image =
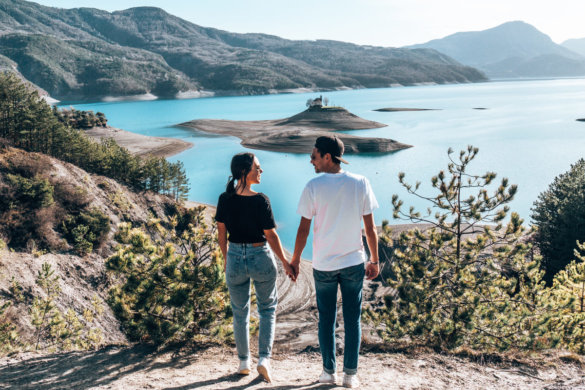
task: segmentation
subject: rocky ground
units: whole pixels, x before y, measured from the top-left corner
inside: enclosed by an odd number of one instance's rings
[[[201,389],[333,389],[341,386],[318,384],[317,379],[321,369],[320,355],[315,352],[277,352],[272,361],[273,383],[264,382],[254,371],[248,377],[235,374],[237,359],[232,349],[214,347],[202,350],[160,351],[144,346],[129,347],[108,347],[98,351],[61,353],[52,355],[26,354],[0,360],[0,388],[29,389]],[[472,362],[468,359],[425,352],[397,353],[363,352],[360,361],[359,378],[363,389],[547,389],[552,390],[585,389],[585,376],[582,363],[577,363],[571,357],[551,356],[537,366],[515,362],[503,363],[484,363]]]

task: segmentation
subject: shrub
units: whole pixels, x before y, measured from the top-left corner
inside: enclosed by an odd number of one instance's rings
[[[92,308],[84,311],[82,318],[71,308],[63,311],[58,308],[55,301],[61,291],[59,284],[59,277],[55,275],[49,263],[43,263],[41,269],[38,273],[36,283],[43,289],[44,296],[35,297],[30,308],[31,318],[35,331],[35,350],[42,348],[64,350],[96,348],[102,341],[101,331],[91,326],[97,316],[103,313],[96,297],[92,298]]]
[[[7,317],[6,313],[7,309],[11,306],[11,302],[6,302],[0,301],[0,353],[7,353],[11,352],[19,347],[20,343],[16,327]]]
[[[107,260],[107,268],[119,277],[119,283],[110,290],[109,303],[129,338],[136,341],[147,341],[162,344],[174,341],[207,340],[211,337],[221,340],[229,333],[226,329],[226,319],[231,314],[215,233],[209,230],[203,221],[202,213],[198,212],[193,218],[190,226],[179,235],[175,229],[177,225],[176,218],[172,221],[170,229],[164,228],[158,220],[153,220],[148,224],[149,234],[140,229],[133,229],[129,223],[121,224],[116,239],[125,245],[114,255]],[[150,237],[156,237],[153,243]]]
[[[36,209],[50,206],[54,202],[53,197],[53,188],[50,184],[47,179],[38,176],[31,179],[18,175],[8,174],[6,176],[8,183],[14,187],[15,195],[15,200],[22,204],[25,207]]]
[[[99,247],[103,242],[110,228],[110,219],[99,210],[94,208],[87,211],[82,211],[76,216],[70,215],[61,223],[61,230],[64,236],[69,243],[74,246],[75,250],[82,255],[92,252],[93,249]]]
[[[553,287],[550,294],[555,313],[549,317],[546,326],[546,332],[557,336],[557,340],[561,346],[578,353],[585,354],[585,244],[577,243],[578,248],[574,252],[577,259],[568,264],[564,270],[560,271],[554,276]]]
[[[531,216],[538,230],[535,241],[543,257],[543,266],[546,273],[545,278],[548,284],[552,283],[554,275],[564,268],[571,261],[576,245],[576,241],[585,239],[585,160],[581,159],[572,165],[569,171],[556,177],[546,190],[540,194],[534,204]]]

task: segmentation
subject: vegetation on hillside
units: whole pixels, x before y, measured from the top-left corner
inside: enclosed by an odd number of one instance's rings
[[[395,243],[388,225],[384,226],[386,233],[383,238],[386,243],[394,246],[395,261],[391,265],[394,276],[388,280],[397,293],[385,296],[384,305],[381,309],[369,308],[365,315],[377,325],[378,333],[387,341],[408,341],[441,349],[452,350],[465,345],[481,351],[504,350],[511,348],[528,349],[560,347],[582,352],[585,345],[585,306],[581,303],[585,297],[585,269],[581,263],[575,263],[565,272],[557,274],[552,289],[545,286],[539,256],[535,255],[525,236],[527,232],[517,214],[513,213],[508,222],[504,223],[509,210],[506,205],[514,196],[516,189],[504,178],[491,195],[488,190],[497,174],[490,172],[480,176],[469,172],[468,166],[479,150],[470,146],[454,159],[449,151],[450,162],[447,171],[442,171],[431,179],[432,188],[439,192],[435,195],[421,195],[420,182],[413,185],[405,182],[403,172],[399,176],[400,182],[410,194],[426,200],[431,205],[424,215],[411,207],[407,212],[402,209],[403,203],[395,194],[393,198],[394,217],[431,224],[428,230],[414,229],[401,234]]]
[[[89,172],[109,177],[128,185],[137,190],[149,190],[173,196],[177,199],[183,199],[188,191],[188,182],[182,163],[169,163],[166,159],[158,157],[141,158],[133,155],[126,149],[121,147],[111,138],[98,143],[88,138],[81,132],[67,125],[72,121],[69,117],[69,112],[62,114],[57,113],[38,95],[37,91],[24,84],[14,75],[7,73],[0,73],[0,138],[7,140],[10,145],[29,151],[43,153],[73,164]],[[83,127],[83,123],[76,123],[77,127]]]
[[[100,112],[95,113],[92,111],[87,111],[77,110],[73,108],[60,110],[55,106],[53,106],[53,111],[59,121],[72,128],[77,129],[89,129],[95,127],[107,127],[107,120],[104,113]]]
[[[95,319],[103,313],[103,308],[94,295],[91,301],[91,307],[79,312],[71,308],[62,309],[57,306],[57,300],[61,294],[60,279],[54,272],[50,264],[44,262],[37,274],[36,284],[40,291],[32,296],[31,291],[25,291],[13,277],[9,293],[12,300],[0,304],[0,353],[10,353],[15,351],[36,350],[62,351],[75,350],[84,350],[96,348],[102,344],[103,338],[102,331],[96,326]],[[11,318],[18,314],[9,311],[15,305],[27,307],[34,332],[26,341],[19,335],[17,327],[12,323]]]
[[[552,283],[554,276],[571,261],[577,240],[585,241],[585,159],[579,159],[567,172],[557,176],[545,191],[540,194],[534,204],[531,216],[537,229],[535,241],[543,257],[543,266],[546,272],[545,278],[548,284]]]

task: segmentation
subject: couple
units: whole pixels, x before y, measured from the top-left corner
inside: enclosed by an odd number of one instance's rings
[[[258,160],[252,153],[242,153],[233,157],[231,164],[232,175],[224,192],[219,198],[216,217],[220,248],[224,257],[224,265],[234,318],[234,335],[240,364],[238,373],[250,374],[249,329],[250,281],[254,282],[260,320],[258,373],[271,382],[270,360],[275,328],[275,314],[277,303],[276,277],[277,271],[273,253],[279,258],[286,273],[294,282],[299,275],[300,259],[310,231],[311,220],[315,218],[313,248],[313,272],[319,316],[318,335],[324,370],[319,378],[320,383],[336,383],[335,331],[338,285],[341,290],[343,314],[345,328],[344,371],[343,386],[356,388],[359,384],[357,377],[358,357],[361,338],[360,322],[364,276],[373,280],[379,273],[377,234],[372,211],[379,206],[366,177],[342,171],[341,165],[344,148],[343,142],[336,136],[318,137],[310,158],[316,173],[324,173],[309,181],[303,190],[297,211],[301,218],[291,263],[287,261],[277,232],[268,196],[251,190],[251,185],[260,183],[262,170]],[[368,262],[362,243],[361,225],[362,219],[371,256]]]

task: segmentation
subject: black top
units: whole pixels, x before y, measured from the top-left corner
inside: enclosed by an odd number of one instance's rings
[[[269,199],[265,194],[261,193],[251,196],[245,196],[234,194],[229,194],[225,192],[219,196],[215,220],[225,224],[229,235],[229,241],[233,243],[256,243],[266,241],[263,230],[271,229],[276,227]]]

